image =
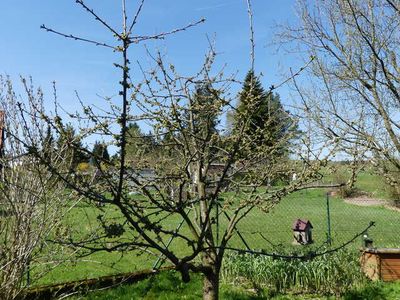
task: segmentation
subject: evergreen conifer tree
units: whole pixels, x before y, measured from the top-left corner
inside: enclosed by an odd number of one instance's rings
[[[68,124],[60,130],[58,138],[57,143],[56,143],[58,151],[64,155],[65,159],[64,166],[65,164],[65,171],[70,172],[74,172],[78,164],[82,162],[87,162],[88,158],[84,151],[84,148],[80,139],[76,134],[74,127],[70,124]],[[49,141],[47,142],[51,142],[51,136],[49,136]]]
[[[128,125],[127,132],[127,137],[126,154],[127,160],[131,162],[136,161],[143,156],[147,156],[151,154],[155,151],[156,144],[150,133],[146,135],[142,131],[137,123],[132,123]]]
[[[287,111],[285,111],[281,103],[279,95],[270,91],[265,91],[259,79],[251,69],[247,74],[245,79],[242,90],[239,95],[239,102],[235,113],[233,117],[234,126],[233,131],[242,130],[245,137],[245,142],[246,146],[241,155],[245,158],[249,151],[256,151],[260,147],[269,147],[274,150],[270,157],[280,157],[287,154],[290,140],[288,139],[289,133],[297,130],[293,120]]]
[[[216,127],[218,123],[216,110],[214,106],[217,101],[213,101],[218,97],[218,92],[209,84],[197,84],[193,99],[191,113],[193,118],[194,130],[202,134],[205,140],[213,134],[218,132]]]
[[[110,160],[110,156],[108,152],[107,146],[103,143],[96,141],[93,147],[91,161],[92,164],[96,166],[99,166],[102,161],[108,161]]]

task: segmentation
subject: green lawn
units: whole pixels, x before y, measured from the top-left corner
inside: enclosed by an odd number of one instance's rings
[[[327,215],[325,190],[316,189],[297,192],[287,197],[268,214],[255,209],[239,224],[237,228],[249,246],[254,249],[262,249],[279,253],[302,249],[302,246],[292,246],[293,239],[291,226],[295,219],[302,218],[310,220],[313,225],[313,236],[315,243],[309,247],[317,248],[325,242],[327,237]],[[376,226],[369,231],[376,247],[387,247],[400,246],[400,241],[398,235],[398,224],[400,224],[400,212],[381,207],[362,207],[349,204],[338,198],[330,198],[331,227],[333,242],[333,246],[338,246],[350,239],[365,228],[371,220],[376,222]],[[138,257],[138,252],[126,252],[122,255],[116,252],[99,252],[83,258],[76,258],[74,254],[66,251],[58,253],[60,260],[70,257],[70,261],[62,264],[52,270],[36,284],[51,284],[68,281],[139,270],[151,268],[158,257],[147,253]],[[101,214],[107,219],[120,219],[120,213],[114,208],[105,208],[104,210],[87,205],[82,204],[70,211],[67,220],[66,228],[78,237],[83,237],[98,226],[97,217]],[[370,192],[376,189],[382,192],[378,177],[366,173],[361,175],[358,182],[359,186]],[[177,238],[171,245],[171,249],[177,253],[183,254],[188,252],[187,244]],[[245,245],[237,235],[230,241],[230,246],[244,249]],[[178,217],[168,219],[168,225],[171,229],[176,227],[180,221]],[[361,245],[361,237],[348,247],[358,250]],[[227,221],[222,214],[219,219],[221,232]],[[33,273],[44,270],[43,265],[38,267],[33,266]],[[131,236],[129,232],[122,236],[128,240]],[[187,228],[183,227],[181,232],[188,232]],[[52,267],[52,263],[45,266]],[[57,233],[59,237],[63,233]]]
[[[178,273],[172,272],[165,272],[156,276],[133,285],[128,285],[122,286],[108,290],[92,292],[85,295],[71,297],[72,300],[84,299],[89,300],[104,300],[108,299],[129,300],[139,299],[150,300],[161,300],[190,299],[194,300],[202,298],[202,287],[201,276],[197,275],[192,275],[192,281],[187,284],[182,283]],[[340,297],[324,295],[292,295],[288,294],[284,295],[270,293],[267,289],[255,289],[250,286],[244,285],[221,284],[220,291],[220,299],[229,300],[271,299],[276,300],[309,299],[319,300],[326,299],[358,300],[375,299],[387,299],[393,300],[400,299],[400,282],[396,283],[381,283],[368,283],[364,286],[350,291]]]
[[[370,193],[372,197],[374,197],[382,199],[390,199],[390,193],[387,185],[384,181],[382,177],[376,175],[371,173],[372,172],[363,172],[359,174],[358,179],[356,183],[356,186],[361,190]]]
[[[313,237],[317,246],[326,241],[327,234],[327,212],[325,191],[321,190],[309,190],[295,193],[286,198],[268,214],[255,210],[238,227],[239,231],[244,234],[246,239],[252,248],[272,249],[272,244],[278,246],[274,248],[288,248],[293,240],[291,227],[294,220],[298,218],[309,219],[313,226]],[[356,234],[366,228],[370,221],[376,221],[376,226],[369,231],[370,236],[374,239],[375,245],[381,247],[400,246],[400,241],[397,233],[400,222],[400,212],[377,206],[363,207],[349,204],[338,198],[330,198],[331,231],[333,240],[333,246],[338,245],[350,239]],[[232,244],[236,246],[243,246],[238,238],[234,238]],[[351,246],[357,248],[361,246],[361,239]],[[261,237],[260,232],[268,241]]]

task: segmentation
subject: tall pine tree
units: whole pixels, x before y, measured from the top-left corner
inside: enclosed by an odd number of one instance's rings
[[[50,160],[56,151],[56,149],[55,140],[50,126],[48,125],[47,127],[46,134],[43,139],[41,148],[43,153],[43,155],[45,158]]]
[[[239,94],[239,102],[235,114],[233,115],[234,131],[242,130],[242,133],[245,137],[245,150],[242,150],[241,154],[245,159],[249,151],[256,151],[260,147],[269,147],[271,150],[271,157],[280,157],[284,155],[288,152],[290,138],[297,129],[292,118],[287,111],[285,111],[281,103],[279,95],[275,93],[265,91],[260,80],[251,69],[247,74],[244,82],[242,90]]]
[[[100,166],[101,162],[108,161],[110,160],[110,156],[108,152],[107,146],[103,143],[96,141],[93,147],[91,161],[90,159],[91,164],[96,166]]]
[[[209,83],[205,84],[198,84],[196,87],[190,111],[193,119],[194,128],[193,129],[195,135],[199,134],[204,139],[208,139],[213,134],[217,133],[216,127],[218,123],[217,115],[217,111],[214,106],[217,101],[214,100],[219,97],[218,91],[213,88]]]
[[[145,157],[147,157],[149,162],[153,161],[156,154],[156,143],[152,137],[151,133],[147,134],[147,135],[143,133],[140,127],[137,123],[133,122],[128,125],[127,135],[126,154],[126,159],[129,164],[134,164],[138,161],[141,160]],[[143,166],[139,166],[135,165],[135,167],[145,167]],[[147,166],[147,162],[145,165]]]
[[[81,162],[86,162],[88,159],[87,155],[85,154],[84,147],[79,137],[76,135],[74,127],[70,124],[68,124],[60,130],[57,142],[56,141],[56,146],[59,152],[63,153],[65,160],[64,164],[65,166],[65,171],[70,172],[75,172],[77,165]]]

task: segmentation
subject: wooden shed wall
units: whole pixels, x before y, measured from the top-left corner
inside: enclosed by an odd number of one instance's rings
[[[381,253],[377,252],[373,253],[369,252],[363,252],[361,259],[361,263],[362,269],[366,276],[373,280],[377,280],[390,281],[400,280],[400,253]]]
[[[380,254],[380,267],[381,279],[384,281],[389,281],[400,280],[400,255],[398,254]]]

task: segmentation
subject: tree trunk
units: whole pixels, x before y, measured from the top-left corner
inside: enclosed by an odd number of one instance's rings
[[[203,290],[203,300],[218,300],[219,296],[219,271],[215,268],[211,268],[209,271],[204,273]]]
[[[220,264],[217,256],[215,250],[208,250],[204,252],[202,259],[203,265],[206,269],[203,274],[204,274],[203,289],[203,300],[218,300],[219,296],[219,278]]]
[[[204,237],[204,245],[211,248],[203,251],[202,256],[202,267],[204,267],[203,296],[203,300],[218,300],[219,292],[219,274],[221,263],[214,247],[214,241],[210,216],[211,204],[207,200],[206,189],[206,185],[203,178],[202,169],[202,165],[198,162],[196,166],[195,175],[196,173],[195,181],[197,185],[198,195],[200,199],[200,210],[201,224],[203,227],[205,232]]]

